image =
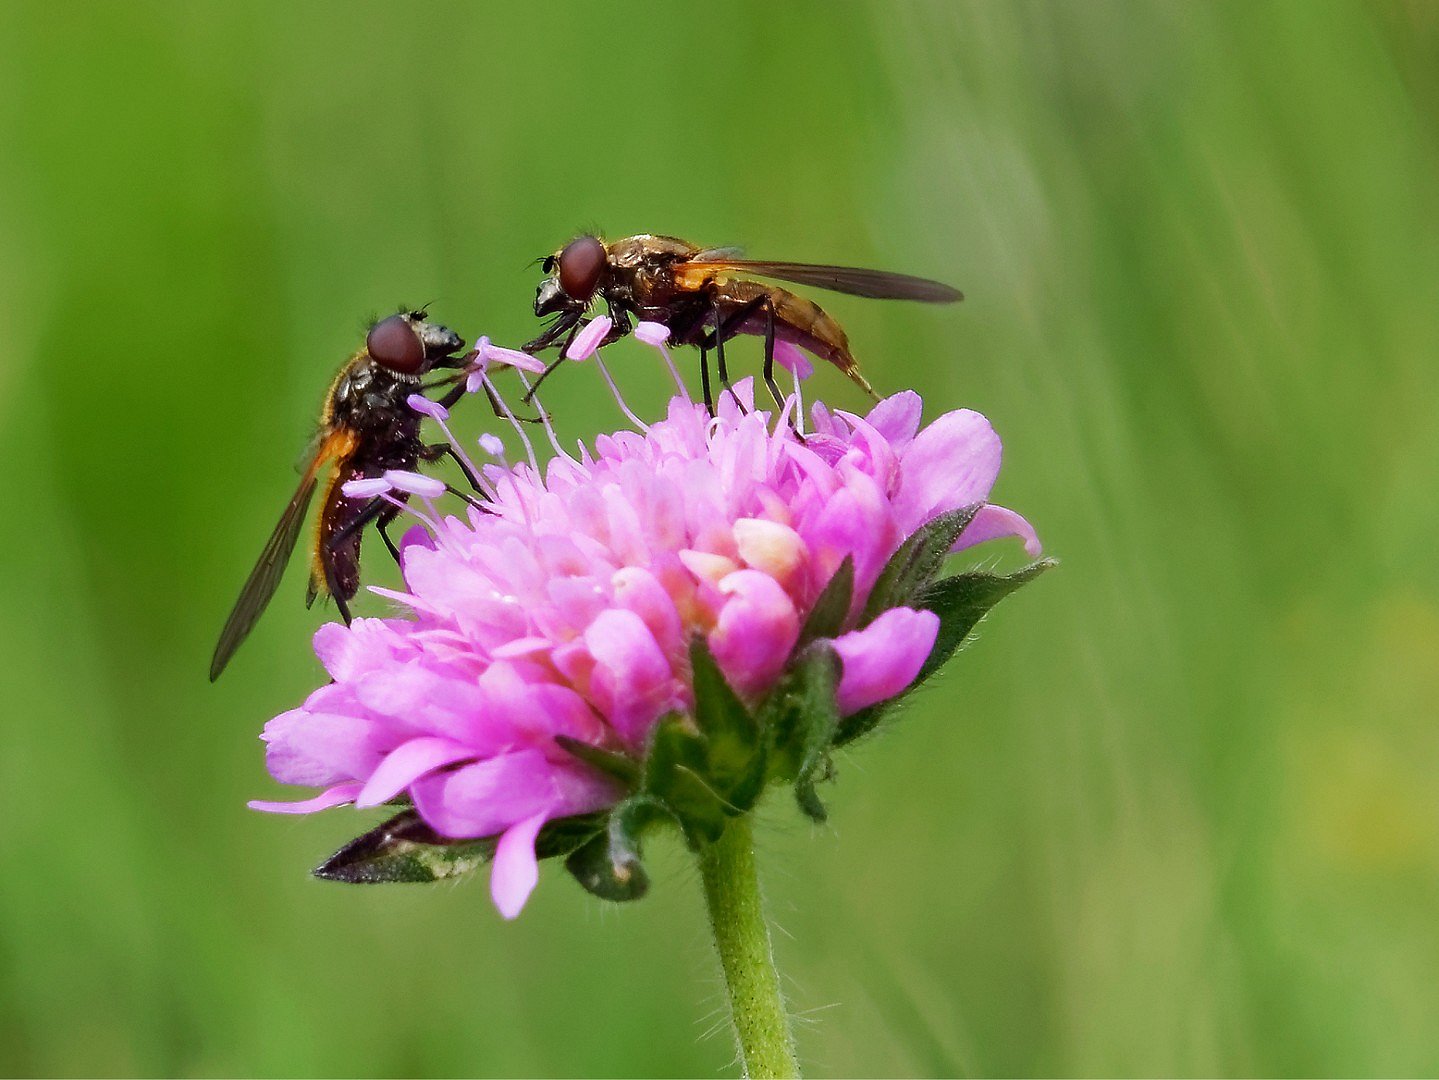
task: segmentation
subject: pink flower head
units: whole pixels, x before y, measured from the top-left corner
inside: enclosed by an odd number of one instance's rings
[[[966,410],[947,413],[921,429],[921,399],[909,391],[879,402],[866,417],[814,409],[814,430],[804,437],[755,409],[749,380],[736,386],[743,405],[723,394],[715,418],[682,395],[671,399],[666,418],[645,429],[602,436],[578,459],[556,456],[541,474],[526,463],[481,468],[493,501],[442,520],[403,548],[404,616],[324,626],[315,636],[315,649],[333,681],[265,727],[268,767],[278,781],[324,789],[317,798],[298,804],[255,803],[262,809],[304,813],[347,802],[367,807],[406,797],[426,826],[444,838],[497,838],[491,881],[495,903],[507,918],[519,912],[536,880],[536,838],[547,821],[608,809],[624,794],[621,782],[569,747],[579,744],[639,762],[662,719],[697,708],[691,644],[699,638],[738,699],[752,709],[777,685],[801,648],[805,622],[844,563],[854,572],[851,604],[830,644],[840,666],[835,694],[841,715],[855,714],[907,690],[935,648],[941,620],[932,611],[900,606],[860,619],[880,574],[905,539],[942,513],[984,503],[954,544],[956,550],[999,536],[1019,536],[1034,554],[1038,538],[1022,516],[986,503],[1000,466],[1000,441],[983,415]],[[592,352],[605,330],[597,318],[582,336]],[[396,489],[420,493],[410,476],[386,474]]]

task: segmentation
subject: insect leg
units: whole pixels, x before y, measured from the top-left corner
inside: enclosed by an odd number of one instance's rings
[[[390,504],[386,509],[379,514],[376,524],[377,529],[385,545],[398,566],[403,567],[399,550],[388,533],[388,527],[399,513],[399,508]]]
[[[712,391],[707,348],[702,342],[699,346],[702,389],[704,404],[707,412],[712,418],[715,412]]]
[[[472,471],[469,465],[459,453],[448,443],[441,442],[424,446],[421,451],[420,456],[424,461],[435,462],[447,456],[456,464],[474,491],[484,493],[478,478]],[[451,492],[475,504],[468,494],[451,490]]]
[[[326,566],[328,572],[328,556],[337,550],[357,533],[381,516],[387,508],[394,509],[382,496],[376,496],[367,501],[358,514],[327,541],[325,546]]]
[[[622,307],[616,306],[613,302],[607,301],[607,310],[612,322],[612,328],[606,336],[607,342],[617,340],[631,333],[633,326],[628,312]]]
[[[774,305],[767,296],[763,305],[766,317],[764,351],[763,378],[778,409],[783,410],[783,401],[774,378],[774,350],[776,338],[776,323]]]
[[[549,375],[566,360],[568,351],[574,340],[587,321],[577,318],[571,325],[563,343],[560,347],[559,354],[538,376],[521,400],[526,404],[530,404],[536,391]]]
[[[465,396],[468,391],[463,379],[459,379],[455,385],[439,399],[438,403],[447,410],[451,408],[460,400]]]
[[[746,411],[732,386],[728,375],[724,350],[724,335],[721,331],[725,328],[726,324],[722,318],[719,294],[717,290],[711,295],[716,329],[713,334],[713,340],[716,353],[719,378],[723,389],[729,393],[736,406],[743,415]]]

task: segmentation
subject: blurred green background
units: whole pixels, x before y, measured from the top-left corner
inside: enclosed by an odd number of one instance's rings
[[[668,232],[765,256],[878,265],[951,279],[969,294],[959,309],[833,300],[876,386],[920,388],[932,413],[965,404],[991,415],[1008,446],[997,498],[1029,515],[1064,566],[999,609],[975,644],[890,735],[841,760],[829,829],[810,829],[782,796],[763,807],[762,866],[811,1074],[1433,1074],[1439,1071],[1439,600],[1439,7],[1431,3],[518,5],[52,4],[9,2],[0,9],[0,441],[11,481],[0,622],[5,810],[0,877],[0,1070],[7,1074],[716,1075],[732,1060],[694,872],[676,841],[655,844],[651,898],[624,908],[602,905],[551,866],[522,920],[502,923],[478,878],[449,887],[350,889],[309,880],[307,870],[364,823],[352,812],[283,820],[246,811],[245,799],[273,795],[256,734],[318,681],[298,571],[217,687],[204,678],[215,632],[283,502],[324,387],[371,314],[427,301],[443,322],[512,345],[532,334],[533,259],[584,227]],[[546,402],[578,436],[619,422],[591,368],[555,380]],[[612,363],[635,404],[653,412],[663,383],[638,346],[617,346]],[[813,385],[844,408],[863,401],[829,370]],[[977,555],[1007,568],[1022,558],[1011,546]]]

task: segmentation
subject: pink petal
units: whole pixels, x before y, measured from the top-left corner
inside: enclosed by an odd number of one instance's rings
[[[409,625],[405,622],[368,618],[358,618],[348,626],[339,622],[323,624],[316,632],[313,639],[313,650],[330,677],[338,682],[350,681],[364,673],[392,662],[401,646],[403,629]]]
[[[910,389],[893,395],[877,403],[866,418],[869,424],[887,440],[896,453],[902,453],[912,440],[919,428],[922,414],[922,400],[918,394]]]
[[[1037,558],[1042,552],[1042,546],[1032,525],[1022,516],[1010,509],[992,504],[986,504],[979,511],[957,540],[951,550],[956,552],[991,539],[1014,536],[1022,539],[1027,553],[1032,558]]]
[[[351,802],[355,799],[361,788],[360,783],[343,783],[335,786],[319,795],[307,800],[291,802],[281,801],[252,800],[247,805],[252,809],[266,812],[288,814],[308,814]]]
[[[411,790],[417,811],[436,832],[457,839],[493,836],[537,813],[559,816],[589,812],[615,802],[615,785],[586,766],[553,763],[537,750],[521,750],[450,771],[428,775],[412,783]]]
[[[535,839],[548,817],[545,812],[540,812],[517,823],[505,831],[498,844],[491,873],[491,895],[497,909],[504,918],[511,919],[517,917],[538,882],[539,870],[535,850]]]
[[[675,703],[675,683],[673,670],[649,629],[638,615],[627,609],[612,609],[602,612],[584,632],[585,645],[597,664],[591,676],[591,696],[621,737],[632,744],[640,744],[658,717]]]
[[[807,356],[796,346],[789,342],[780,340],[775,342],[774,349],[774,361],[787,371],[798,376],[801,380],[806,379],[813,374],[814,366]]]
[[[383,804],[409,786],[414,780],[434,770],[474,756],[475,750],[452,740],[435,737],[419,737],[408,741],[389,754],[370,776],[355,801],[358,808],[366,808]]]
[[[893,502],[894,515],[903,533],[907,535],[938,514],[987,499],[1000,467],[1001,443],[985,416],[971,410],[959,410],[942,416],[919,433],[903,454],[900,467],[900,485]]]
[[[367,717],[335,712],[314,712],[303,708],[282,713],[268,722],[264,730],[267,767],[273,777],[282,783],[310,786],[323,786],[368,775],[395,742],[394,733],[385,725]],[[337,702],[337,707],[344,708],[346,703]]]
[[[840,636],[832,643],[844,666],[837,692],[841,715],[849,715],[868,706],[893,697],[909,686],[930,654],[937,636],[940,620],[933,612],[906,608],[894,608],[883,613],[863,629]]]
[[[555,801],[554,767],[540,752],[528,750],[499,756],[448,772],[431,774],[413,782],[411,789],[416,808],[428,824],[441,834],[455,839],[491,836],[532,815],[546,811]]]
[[[729,574],[720,584],[720,590],[726,597],[717,622],[708,639],[711,651],[730,684],[741,694],[752,695],[768,689],[781,673],[798,638],[799,618],[793,603],[780,585],[772,578],[758,570],[746,569]]]

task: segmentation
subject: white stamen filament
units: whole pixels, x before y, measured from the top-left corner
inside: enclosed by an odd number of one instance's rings
[[[451,448],[465,467],[477,482],[484,496],[493,502],[496,492],[487,482],[483,475],[464,450],[462,445],[454,436],[446,421],[436,416],[433,418],[440,428]]]
[[[486,372],[480,376],[482,384],[489,392],[502,411],[505,417],[512,426],[524,447],[529,461],[538,478],[542,476],[532,444],[519,421]]]
[[[438,538],[440,534],[440,526],[437,519],[429,516],[417,509],[406,500],[400,499],[386,492],[378,497],[396,507],[402,512],[410,514],[416,518],[429,529],[432,535]],[[426,503],[429,504],[429,499],[425,499]],[[429,505],[433,511],[433,504]]]
[[[593,354],[594,361],[611,391],[622,413],[642,432],[647,432],[649,428],[630,408],[620,392],[601,356],[598,347]]]
[[[663,358],[666,364],[679,392],[687,401],[691,400],[686,386],[679,373],[666,344],[662,342],[656,342],[652,347],[656,348]]]
[[[517,375],[526,392],[526,398],[532,403],[539,413],[542,425],[555,452],[577,466],[577,461],[562,448],[552,425],[549,414],[536,394],[533,393],[530,382],[523,372],[516,369]]]

